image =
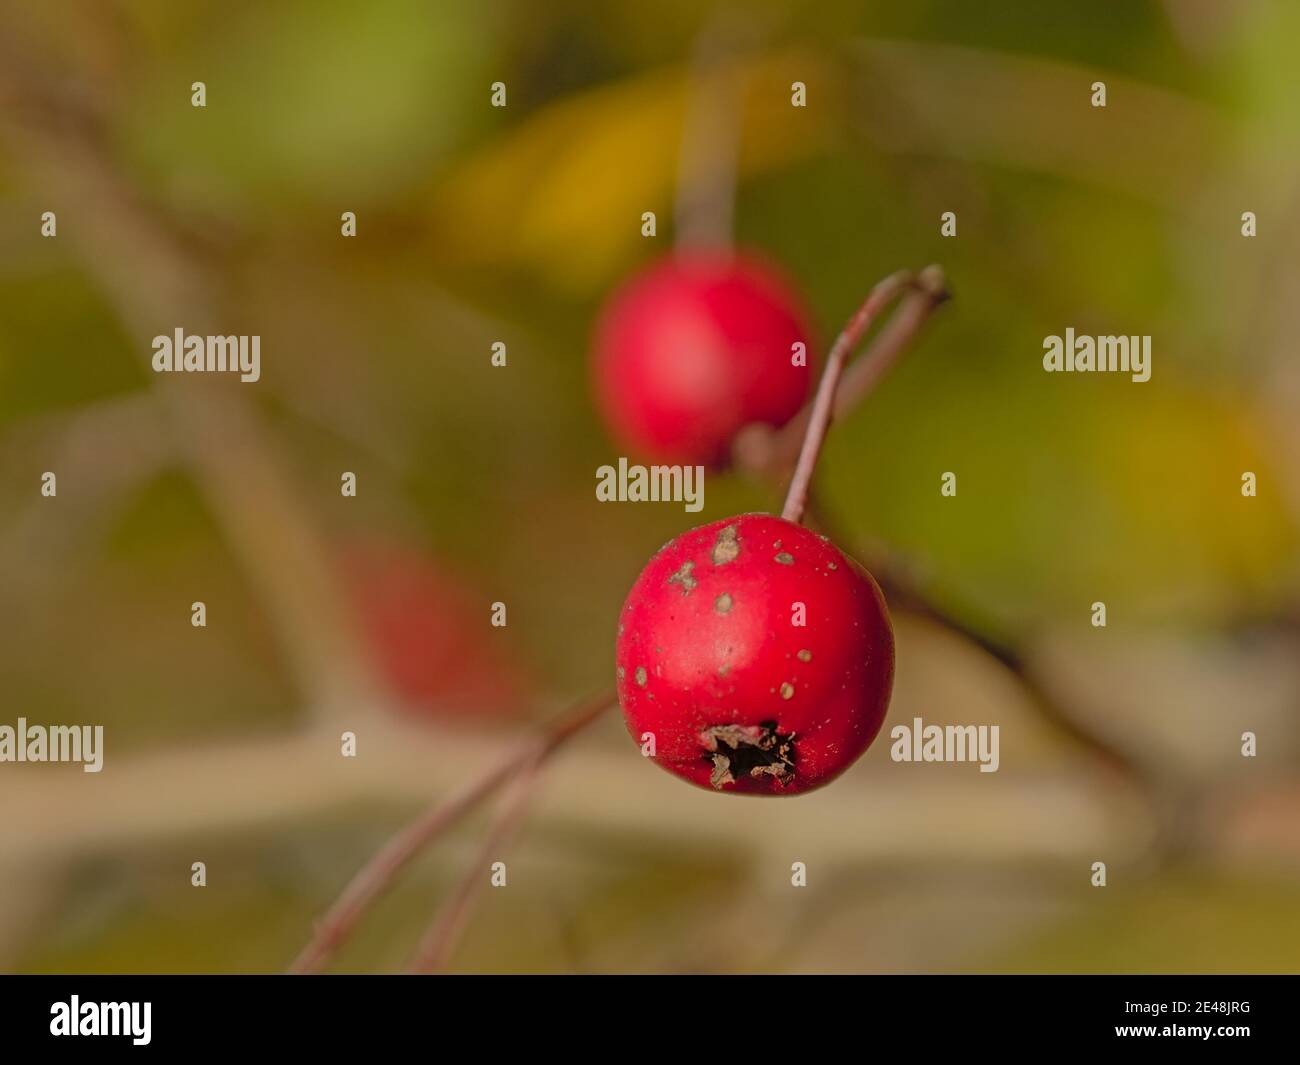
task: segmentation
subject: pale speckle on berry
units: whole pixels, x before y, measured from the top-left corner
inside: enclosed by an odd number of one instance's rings
[[[695,564],[693,561],[685,561],[679,570],[667,579],[668,584],[680,584],[684,596],[689,594],[696,586],[698,582],[691,574]]]
[[[711,552],[711,558],[714,565],[719,566],[734,561],[739,554],[740,549],[737,525],[730,525],[723,528],[719,533]]]
[[[802,649],[798,652],[797,656],[799,660],[806,663],[811,661],[812,657],[810,650]]]
[[[785,565],[793,565],[794,561],[795,561],[792,555],[787,552],[780,552],[775,555],[775,561],[780,564]]]
[[[830,570],[837,570],[837,564],[833,562],[827,562],[827,565]]]
[[[635,680],[637,685],[643,687],[646,685],[648,677],[646,669],[642,666],[638,666],[635,671]]]
[[[619,666],[616,671],[618,680],[623,680],[625,676],[625,670],[623,666]]]
[[[732,609],[733,603],[732,595],[724,592],[715,599],[715,609],[717,613],[725,615]]]
[[[791,699],[794,693],[794,688],[792,684],[786,682],[781,684],[780,692],[782,699],[787,700]]]

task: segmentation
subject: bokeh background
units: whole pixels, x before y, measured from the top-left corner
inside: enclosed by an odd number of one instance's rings
[[[456,972],[1296,971],[1300,966],[1300,417],[1300,96],[1295,77],[1300,6],[1282,2],[1001,3],[636,4],[57,0],[0,6],[0,720],[105,725],[106,768],[0,765],[0,969],[7,971],[279,971],[350,876],[399,825],[496,758],[530,724],[611,683],[613,628],[625,591],[653,549],[689,525],[780,503],[770,487],[733,475],[708,480],[705,510],[595,502],[595,468],[616,458],[588,398],[586,356],[591,320],[619,280],[669,250],[684,120],[698,96],[700,41],[726,26],[726,75],[741,87],[734,234],[785,266],[815,312],[822,346],[880,276],[941,261],[955,294],[902,365],[832,437],[819,474],[820,503],[845,549],[894,574],[951,624],[899,611],[899,677],[889,722],[1000,724],[1002,769],[890,763],[885,739],[833,787],[795,800],[742,800],[697,792],[642,761],[612,713],[552,760],[509,859],[510,887],[484,893],[451,963]],[[483,814],[431,848],[338,956],[338,969],[398,969],[482,840]],[[148,371],[149,338],[175,329],[262,335],[261,382],[165,381]],[[1152,381],[1043,374],[1041,338],[1065,329],[1154,336]],[[340,730],[357,732],[359,757],[339,758]],[[808,84],[807,109],[789,107],[791,81]],[[508,108],[487,106],[495,80],[508,84]],[[38,494],[43,471],[58,472],[58,498]],[[639,235],[643,210],[658,212],[659,236]],[[1088,106],[1093,81],[1107,82],[1108,107]],[[941,212],[957,212],[958,237],[940,237]],[[190,887],[191,862],[207,862],[208,887]],[[945,470],[959,473],[956,499],[937,492]],[[357,498],[340,497],[341,472],[358,474]],[[794,860],[808,863],[808,887],[789,886]],[[1258,734],[1258,758],[1241,757],[1242,731]],[[1093,601],[1107,602],[1108,627],[1088,624]],[[58,238],[39,236],[45,210],[57,212]],[[1090,886],[1092,862],[1107,862],[1109,886]],[[190,107],[193,81],[207,82],[207,108]],[[1259,497],[1241,497],[1244,470],[1258,474]],[[1009,669],[960,629],[1007,651]],[[1241,236],[1241,212],[1257,213],[1258,237]],[[358,237],[339,236],[346,210],[358,213]],[[505,629],[488,624],[496,600],[509,605]],[[194,600],[207,603],[207,628],[189,624]]]

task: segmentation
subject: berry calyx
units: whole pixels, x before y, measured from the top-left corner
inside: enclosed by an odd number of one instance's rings
[[[781,427],[798,412],[808,395],[810,380],[807,360],[795,358],[797,343],[808,347],[807,316],[791,286],[774,269],[753,255],[714,251],[682,251],[637,275],[613,296],[598,322],[593,347],[593,381],[598,406],[612,437],[638,454],[663,461],[719,466],[726,463],[734,436],[751,422]]]
[[[787,795],[808,791],[832,780],[863,754],[881,728],[891,692],[894,664],[893,632],[882,593],[869,574],[824,538],[793,522],[763,514],[745,514],[692,529],[670,542],[651,559],[633,585],[622,610],[616,652],[618,696],[630,734],[644,750],[653,736],[653,760],[665,769],[703,788],[754,794]]]

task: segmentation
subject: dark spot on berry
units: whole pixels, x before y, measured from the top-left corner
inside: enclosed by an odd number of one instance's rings
[[[709,783],[716,789],[735,782],[738,776],[749,776],[756,779],[766,775],[773,776],[781,785],[792,781],[796,756],[795,735],[778,733],[776,721],[768,721],[755,726],[727,725],[711,727],[699,735],[706,752],[705,759],[713,765]]]

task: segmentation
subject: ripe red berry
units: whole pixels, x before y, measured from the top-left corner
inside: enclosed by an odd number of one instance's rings
[[[616,653],[618,694],[629,731],[639,745],[652,733],[656,763],[700,787],[757,794],[794,794],[824,785],[864,753],[882,726],[892,686],[894,656],[892,629],[882,594],[869,574],[824,538],[791,521],[749,513],[692,529],[670,542],[651,559],[634,584],[622,610]]]
[[[733,437],[745,425],[756,422],[782,426],[802,407],[809,390],[807,358],[794,361],[795,343],[808,344],[807,318],[791,287],[776,271],[755,257],[718,252],[682,252],[633,277],[610,301],[597,324],[593,355],[593,373],[597,404],[611,434],[632,452],[665,462],[716,465],[725,464]]]
[[[345,588],[378,673],[386,680],[403,709],[421,717],[446,719],[508,716],[520,713],[525,686],[517,670],[493,642],[487,598],[474,596],[462,582],[429,556],[400,545],[368,543],[350,545],[340,556]]]

